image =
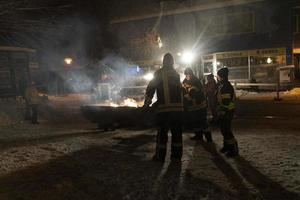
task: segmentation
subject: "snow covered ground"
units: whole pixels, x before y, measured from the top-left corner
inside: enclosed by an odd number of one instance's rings
[[[184,199],[217,200],[242,199],[281,200],[300,199],[300,114],[292,118],[249,117],[245,114],[241,117],[237,117],[234,121],[234,131],[240,147],[240,157],[233,159],[228,159],[217,152],[223,140],[217,127],[212,128],[215,145],[200,143],[189,140],[190,134],[184,134],[184,156],[181,164],[171,163],[168,158],[163,165],[151,161],[155,146],[155,130],[137,130],[123,129],[112,132],[102,132],[95,129],[96,125],[92,124],[81,118],[78,106],[87,101],[87,97],[72,95],[64,97],[50,97],[50,102],[43,106],[41,125],[33,125],[20,119],[20,114],[15,113],[17,117],[17,123],[8,123],[0,128],[0,199]]]
[[[247,100],[275,100],[273,99],[277,97],[277,92],[254,92],[243,90],[238,90],[236,91],[237,97],[238,99]],[[283,101],[292,101],[300,103],[300,88],[294,88],[294,89],[287,91],[280,91],[279,93],[279,97],[282,98]]]
[[[253,122],[245,121],[236,121],[237,126],[235,131],[240,147],[240,157],[235,159],[228,159],[216,152],[222,142],[218,129],[213,129],[215,145],[209,145],[189,140],[190,134],[184,134],[184,155],[182,165],[171,164],[168,158],[163,166],[150,161],[155,147],[155,130],[136,131],[123,129],[113,132],[104,133],[94,130],[75,130],[42,126],[35,126],[28,124],[21,124],[13,128],[1,129],[0,134],[1,147],[0,160],[0,199],[30,199],[85,199],[95,199],[103,195],[104,199],[279,199],[297,199],[296,194],[300,195],[300,169],[300,134],[296,131],[286,131],[258,127],[262,130],[256,130],[241,128],[242,124],[253,124]],[[40,189],[39,184],[45,185]]]

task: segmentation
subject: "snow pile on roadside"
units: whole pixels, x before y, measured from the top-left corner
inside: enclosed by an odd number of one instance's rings
[[[24,116],[24,104],[22,101],[22,100],[10,98],[11,99],[0,99],[0,126],[5,126],[17,123],[23,120]]]

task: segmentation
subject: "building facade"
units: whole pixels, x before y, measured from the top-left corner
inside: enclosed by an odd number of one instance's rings
[[[119,18],[111,21],[111,27],[113,32],[118,36],[120,44],[120,53],[133,63],[146,66],[155,65],[161,62],[162,55],[166,52],[170,52],[174,54],[179,65],[185,67],[187,64],[180,62],[182,54],[186,51],[192,52],[196,59],[190,65],[194,67],[202,74],[211,73],[216,74],[217,69],[225,66],[229,68],[231,72],[230,79],[239,82],[273,83],[277,80],[276,68],[294,64],[296,68],[295,71],[299,71],[300,40],[299,39],[299,6],[297,1],[248,0],[218,0],[216,1],[185,1],[181,3],[169,2],[158,6],[153,4],[153,8],[144,11],[135,16],[128,10],[131,16],[127,17],[123,15]],[[150,8],[152,4],[147,4]]]
[[[23,96],[26,88],[28,84],[30,84],[33,78],[33,75],[38,68],[39,67],[36,61],[36,51],[33,49],[24,48],[16,47],[11,47],[1,46],[0,49],[0,97],[10,97],[19,96],[19,95]]]

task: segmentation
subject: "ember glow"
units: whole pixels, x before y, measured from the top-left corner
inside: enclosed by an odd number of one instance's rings
[[[137,102],[133,99],[132,98],[128,98],[124,100],[124,103],[123,101],[124,106],[133,107],[138,107],[138,106]]]
[[[114,103],[110,102],[109,106],[114,107],[119,107],[119,105]]]
[[[138,107],[139,104],[133,99],[131,98],[126,98],[128,99],[124,99],[121,103],[118,104],[113,102],[108,102],[104,105],[107,105],[113,107],[127,106],[128,107]]]

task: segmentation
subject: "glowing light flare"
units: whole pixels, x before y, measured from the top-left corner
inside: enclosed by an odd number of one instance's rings
[[[132,98],[128,98],[124,100],[123,103],[124,106],[133,107],[138,107],[138,103],[133,99]]]
[[[187,63],[185,64],[189,64],[193,62],[195,58],[195,55],[191,52],[184,52],[181,57],[182,57],[182,62]]]
[[[64,61],[67,65],[71,65],[73,63],[73,59],[68,57],[69,58],[65,58]]]
[[[144,78],[145,80],[150,81],[154,78],[154,77],[153,73],[149,73],[145,75]]]
[[[110,102],[109,106],[114,107],[119,107],[119,105],[114,103]]]
[[[179,73],[180,77],[180,81],[183,82],[183,81],[185,78],[185,77],[184,73]]]
[[[267,59],[267,63],[270,64],[274,61],[269,57]]]
[[[158,43],[158,47],[161,48],[163,47],[163,43],[161,41]]]

